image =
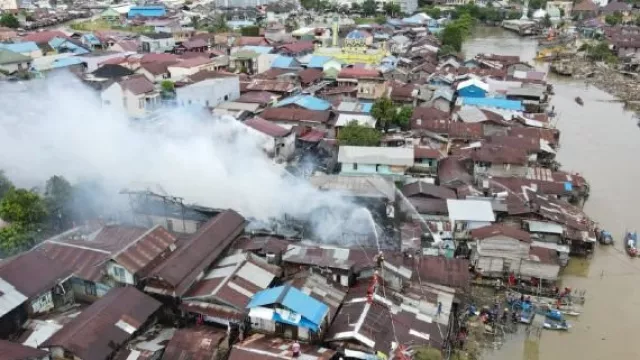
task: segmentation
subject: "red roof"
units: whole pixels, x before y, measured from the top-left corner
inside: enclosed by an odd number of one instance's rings
[[[352,78],[356,79],[363,78],[379,78],[381,73],[377,70],[373,69],[359,68],[352,67],[350,68],[345,68],[341,70],[337,76],[339,78]]]
[[[310,84],[323,78],[323,73],[321,69],[317,69],[311,68],[310,69],[306,69],[299,72],[298,73],[298,77],[299,75],[300,79],[303,84]]]
[[[157,263],[170,253],[172,246],[175,246],[176,238],[161,226],[157,226],[152,229],[143,235],[133,243],[113,256],[114,260],[125,268],[132,274],[143,277]]]
[[[328,122],[331,115],[331,111],[316,111],[303,109],[285,108],[266,108],[260,115],[261,118],[272,121],[302,122],[313,122],[324,123]]]
[[[414,148],[414,158],[417,159],[439,159],[443,158],[443,156],[440,152],[439,150],[426,147],[422,147],[418,146]]]
[[[323,139],[326,135],[324,131],[316,129],[311,129],[301,133],[298,137],[299,140],[309,142],[318,142]]]
[[[59,347],[71,352],[77,357],[83,359],[107,359],[132,336],[131,329],[138,330],[156,310],[160,308],[162,304],[153,298],[143,293],[134,287],[127,286],[114,288],[101,298],[83,311],[70,322],[44,342],[41,346],[46,348]]]
[[[0,263],[0,278],[6,281],[12,285],[21,293],[30,298],[40,295],[46,291],[50,290],[60,282],[70,276],[72,272],[70,267],[63,262],[50,259],[44,253],[36,251],[30,251]]]
[[[171,65],[172,67],[187,68],[191,68],[196,67],[214,62],[211,59],[204,55],[203,56],[186,59]]]
[[[503,236],[508,237],[524,242],[530,243],[532,242],[530,234],[527,232],[518,228],[502,224],[495,224],[491,225],[478,228],[474,229],[470,231],[471,237],[476,239],[481,240],[496,236]]]
[[[298,42],[283,45],[277,48],[281,52],[291,53],[294,54],[299,53],[305,51],[313,50],[314,46],[312,41],[296,41]]]
[[[415,107],[411,119],[411,125],[412,129],[418,129],[423,128],[422,122],[419,124],[413,120],[419,119],[428,121],[441,120],[448,120],[450,115],[446,112],[434,107]]]
[[[144,75],[140,75],[136,76],[132,76],[126,79],[119,81],[120,86],[125,89],[136,95],[152,92],[155,91],[154,84],[149,81]]]
[[[269,121],[257,117],[245,121],[244,124],[256,130],[272,137],[283,137],[289,135],[292,131]]]
[[[165,53],[149,53],[151,54],[146,54],[141,57],[140,63],[155,62],[175,62],[180,60],[180,59],[177,55]]]
[[[36,43],[47,43],[56,37],[67,39],[69,39],[66,34],[60,31],[56,30],[51,30],[47,31],[36,32],[30,33],[21,38],[24,42],[32,41]]]
[[[185,328],[177,330],[167,345],[162,358],[172,359],[207,360],[215,358],[220,344],[226,338],[226,331],[204,326],[198,326],[194,328]]]
[[[261,46],[268,45],[268,43],[264,37],[257,37],[243,36],[237,39],[237,45],[240,46],[247,46],[245,45],[254,46]]]
[[[249,91],[240,96],[235,102],[250,103],[267,104],[271,102],[275,98],[280,97],[276,94],[271,92],[263,91]]]

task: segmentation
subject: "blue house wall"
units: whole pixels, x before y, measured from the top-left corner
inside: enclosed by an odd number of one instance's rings
[[[486,97],[486,91],[475,85],[470,85],[468,86],[463,88],[459,90],[458,91],[459,96],[465,97],[476,98],[482,98]]]

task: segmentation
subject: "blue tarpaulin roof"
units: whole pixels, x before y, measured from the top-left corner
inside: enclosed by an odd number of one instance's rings
[[[285,99],[279,102],[276,107],[286,106],[287,105],[294,104],[299,106],[308,110],[313,110],[320,111],[329,110],[331,107],[331,103],[322,99],[309,95],[297,95]]]
[[[566,182],[565,181],[564,186],[565,191],[569,192],[572,191],[572,183],[570,182]]]
[[[100,45],[101,43],[101,42],[94,34],[88,33],[89,34],[84,34],[83,37],[87,42],[93,45]]]
[[[310,60],[307,66],[309,68],[323,68],[324,64],[332,59],[332,57],[328,56],[322,56],[314,55]]]
[[[299,67],[300,63],[294,58],[280,55],[276,57],[273,61],[271,65],[271,67],[276,68],[281,68],[285,69]]]
[[[142,6],[140,7],[131,7],[128,13],[128,17],[130,18],[138,16],[145,17],[161,17],[166,15],[166,8],[163,6]]]
[[[0,43],[0,49],[8,50],[17,53],[30,53],[34,51],[38,51],[40,49],[39,48],[35,42],[20,42],[22,43],[18,43],[8,44]]]
[[[365,32],[361,30],[353,30],[346,35],[346,39],[364,39],[368,37],[370,35]]]
[[[316,330],[329,310],[327,305],[291,286],[281,286],[261,291],[255,294],[247,306],[249,308],[261,307],[266,305],[279,304],[300,315],[304,318],[298,322],[293,322],[284,318],[277,313],[274,314],[274,320],[308,327]]]
[[[523,107],[521,101],[509,100],[493,98],[482,98],[462,97],[462,104],[465,105],[481,107],[490,107],[503,109],[517,111],[523,111]]]
[[[67,39],[55,37],[49,41],[49,45],[53,48],[60,53],[64,52],[71,53],[78,55],[83,55],[89,53],[90,51],[83,47]]]

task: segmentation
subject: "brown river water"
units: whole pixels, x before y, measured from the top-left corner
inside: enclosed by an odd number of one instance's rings
[[[634,360],[640,358],[640,259],[629,259],[624,252],[622,239],[626,229],[640,229],[640,214],[635,208],[640,202],[640,170],[636,156],[640,154],[640,130],[632,113],[624,110],[622,104],[610,101],[612,96],[592,86],[587,87],[582,81],[550,76],[549,80],[554,86],[555,94],[551,102],[558,114],[557,126],[561,131],[561,148],[557,156],[564,169],[584,175],[591,185],[591,195],[585,206],[586,212],[615,236],[615,247],[598,246],[593,260],[572,259],[563,276],[563,285],[586,290],[586,302],[581,317],[568,319],[573,326],[568,333],[544,331],[539,339],[535,337],[525,347],[524,332],[508,336],[501,349],[487,353],[486,360]],[[523,38],[499,28],[479,28],[463,48],[467,58],[479,53],[490,53],[521,56],[523,60],[531,61],[536,52],[536,40]],[[584,101],[584,106],[579,106],[574,100],[579,95]]]

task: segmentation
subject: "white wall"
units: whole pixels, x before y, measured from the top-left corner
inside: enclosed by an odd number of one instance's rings
[[[149,38],[142,36],[140,39],[144,50],[144,44],[147,43],[149,44],[149,52],[163,52],[167,49],[175,47],[175,40],[173,37],[164,39],[155,39]]]
[[[111,261],[107,264],[107,272],[110,277],[119,282],[124,284],[135,285],[134,276],[126,269],[120,265],[115,262]],[[118,275],[123,273],[123,277]],[[119,274],[116,273],[117,270]]]
[[[196,232],[199,227],[199,223],[196,221],[184,219],[184,223],[181,218],[166,218],[162,216],[149,216],[150,221],[151,221],[153,226],[160,225],[166,228],[171,232],[191,234]],[[169,227],[168,220],[171,224]]]
[[[103,107],[108,107],[117,111],[126,111],[123,99],[124,95],[121,87],[118,83],[114,83],[101,92],[101,99]]]
[[[225,101],[233,101],[239,98],[240,94],[239,82],[239,78],[235,76],[224,77],[212,79],[208,79],[197,83],[182,87],[176,88],[176,99],[180,105],[196,105],[214,107]]]
[[[31,309],[33,313],[37,314],[46,312],[54,308],[54,305],[51,291],[47,291],[47,292],[41,295],[35,299],[31,302]]]
[[[127,90],[123,91],[121,86],[117,83],[114,83],[101,93],[102,106],[109,107],[115,110],[126,112],[130,117],[142,117],[147,113],[145,97],[145,94],[140,95],[136,95]],[[155,101],[159,101],[159,96],[154,96]]]
[[[200,71],[214,71],[216,66],[217,65],[213,62],[199,66],[187,68],[182,67],[172,66],[168,67],[168,70],[171,76],[171,81],[178,81],[182,79],[187,76],[192,75]]]
[[[274,59],[280,55],[277,54],[262,54],[257,57],[257,73],[261,73],[266,71],[269,70]]]

